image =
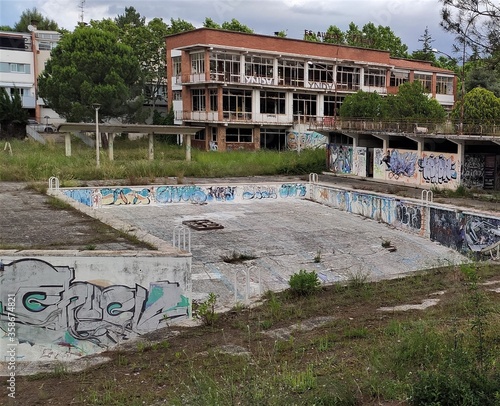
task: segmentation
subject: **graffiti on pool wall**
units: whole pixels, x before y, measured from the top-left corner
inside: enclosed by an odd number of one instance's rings
[[[16,302],[15,313],[16,324],[42,329],[61,345],[78,347],[78,342],[85,341],[104,348],[134,336],[155,330],[165,325],[168,320],[188,316],[189,308],[188,300],[182,293],[179,284],[166,281],[156,281],[149,284],[149,290],[139,285],[132,287],[121,285],[107,285],[104,281],[100,284],[75,280],[74,269],[66,266],[54,266],[45,261],[37,259],[22,259],[3,265],[0,280],[2,288],[0,299],[0,321],[7,321],[7,313],[6,307],[8,294],[14,294]],[[36,333],[30,332],[31,340],[36,337]]]
[[[465,254],[472,252],[486,251],[495,247],[500,243],[500,219],[480,217],[466,214],[459,212],[444,210],[436,208],[431,208],[430,235],[431,240],[440,242],[442,244]]]
[[[245,186],[243,190],[242,198],[245,200],[258,199],[277,199],[277,194],[275,186]]]
[[[427,183],[440,184],[447,183],[457,178],[455,163],[452,157],[450,158],[446,158],[441,154],[437,156],[433,154],[427,155],[424,154],[422,158],[417,161],[423,178]]]
[[[280,187],[279,192],[280,197],[284,198],[291,197],[302,197],[306,195],[307,189],[306,185],[302,184],[295,183],[291,183],[289,184],[284,184]]]
[[[396,205],[396,219],[402,226],[407,227],[414,230],[422,230],[422,210],[421,206],[411,205],[404,202],[398,201]]]

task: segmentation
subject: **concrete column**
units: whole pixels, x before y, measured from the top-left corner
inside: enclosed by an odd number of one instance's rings
[[[189,162],[191,161],[191,134],[185,134],[185,138],[186,154],[186,161]]]
[[[71,137],[69,133],[66,133],[65,136],[65,155],[68,157],[72,156],[71,155]]]
[[[350,134],[349,137],[351,137],[353,140],[353,149],[357,148],[358,146],[359,136],[356,134]]]
[[[149,160],[153,160],[154,158],[154,133],[150,133],[149,136],[148,154],[148,158]]]
[[[108,152],[109,160],[112,161],[114,160],[114,149],[113,151],[114,143],[114,139],[115,135],[114,133],[110,133],[109,135],[108,146]]]

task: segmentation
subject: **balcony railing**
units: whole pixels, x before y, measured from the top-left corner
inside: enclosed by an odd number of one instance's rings
[[[245,123],[267,125],[278,125],[291,127],[297,124],[306,126],[309,130],[324,131],[334,131],[368,133],[438,135],[455,135],[459,134],[475,136],[500,136],[500,122],[489,124],[474,122],[463,122],[463,131],[459,132],[460,126],[459,120],[448,120],[444,122],[428,121],[398,121],[355,118],[348,118],[328,116],[302,115],[293,115],[292,119],[285,115],[254,114],[249,112],[223,112],[220,118],[218,112],[175,111],[175,120],[188,122],[211,123],[228,123],[241,124]]]
[[[408,133],[415,134],[448,135],[455,135],[459,134],[460,124],[459,120],[449,120],[444,122],[428,121],[397,121],[385,120],[363,119],[354,119],[337,117],[332,124],[331,118],[326,117],[322,118],[310,123],[311,129],[326,130],[333,128],[343,131],[350,132],[368,132],[387,133],[404,134]],[[487,124],[476,122],[464,122],[461,134],[466,135],[495,136],[500,136],[500,122],[497,123]]]

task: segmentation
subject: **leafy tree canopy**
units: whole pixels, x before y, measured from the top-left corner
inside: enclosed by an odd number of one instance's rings
[[[119,15],[115,18],[115,22],[119,28],[123,29],[127,26],[136,27],[144,27],[145,25],[146,18],[141,16],[134,7],[126,7],[124,15]]]
[[[446,113],[443,107],[434,99],[428,97],[423,91],[422,84],[418,81],[407,82],[400,85],[397,95],[391,95],[387,97],[388,105],[388,111],[392,119],[412,119],[437,120],[446,118]]]
[[[413,52],[411,56],[414,59],[428,61],[434,63],[436,62],[436,56],[433,50],[432,44],[434,41],[430,33],[429,32],[428,27],[426,27],[422,36],[417,40],[422,43],[422,48],[418,50]]]
[[[398,94],[385,97],[375,93],[360,91],[345,98],[340,110],[340,117],[361,117],[378,119],[409,120],[441,120],[445,118],[446,114],[444,108],[434,99],[430,99],[423,91],[421,83],[417,81],[412,83],[408,82],[400,85]]]
[[[476,87],[464,96],[463,117],[464,123],[479,123],[483,124],[500,123],[500,98],[496,97],[494,93],[486,89]],[[453,115],[455,118],[459,118],[461,113],[461,102],[458,102],[453,111]]]
[[[171,23],[169,28],[168,29],[168,34],[175,34],[188,31],[195,30],[196,28],[194,25],[184,20],[179,19],[175,20],[171,17]]]
[[[208,28],[217,29],[221,29],[221,26],[210,18],[206,17],[204,22],[203,25],[203,27]]]
[[[497,72],[485,66],[476,65],[468,74],[465,83],[466,91],[470,91],[475,88],[481,87],[494,93],[496,97],[500,97],[500,78]]]
[[[246,33],[253,33],[254,31],[247,26],[241,23],[237,20],[233,18],[230,22],[227,22],[227,21],[222,24],[221,28],[225,30],[241,32]]]
[[[140,71],[139,63],[131,47],[119,41],[117,35],[112,32],[90,26],[76,28],[74,32],[64,35],[56,48],[51,52],[51,57],[39,79],[39,92],[44,101],[60,115],[70,121],[93,121],[95,112],[91,104],[96,103],[101,104],[100,117],[122,117],[133,114],[139,103],[133,103],[140,92],[137,87]]]
[[[25,127],[28,121],[28,111],[22,108],[22,100],[19,92],[15,91],[12,97],[7,93],[6,88],[0,87],[0,127],[1,129],[0,138],[20,137],[24,137],[25,133],[24,127]]]
[[[408,49],[407,45],[403,44],[402,40],[394,34],[390,27],[376,26],[370,22],[364,25],[361,30],[355,23],[351,22],[347,30],[343,32],[336,26],[330,26],[325,33],[324,39],[318,38],[317,34],[313,32],[307,32],[304,36],[304,40],[315,41],[321,41],[334,44],[345,45],[389,51],[392,57],[408,58]]]
[[[340,108],[340,115],[343,117],[355,117],[384,118],[386,115],[384,98],[377,93],[367,92],[361,90],[356,93],[346,97]]]
[[[28,26],[35,22],[38,30],[42,30],[57,31],[59,30],[58,24],[53,20],[51,20],[43,16],[36,8],[26,10],[22,13],[18,22],[13,26],[13,31],[18,32],[28,32]]]

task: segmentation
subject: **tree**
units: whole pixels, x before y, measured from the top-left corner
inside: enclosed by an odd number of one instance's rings
[[[436,58],[435,54],[431,45],[434,41],[431,36],[429,32],[428,27],[426,27],[422,36],[417,40],[422,43],[422,49],[415,51],[411,55],[413,59],[428,61],[432,62],[436,62]]]
[[[13,31],[18,32],[28,32],[28,26],[36,22],[37,29],[41,30],[58,31],[59,29],[58,24],[53,20],[51,20],[43,16],[36,8],[34,8],[25,10],[21,15],[19,21],[13,26]]]
[[[465,50],[466,46],[472,49],[472,53],[477,55],[482,54],[490,55],[500,49],[500,6],[498,2],[487,0],[438,0],[444,4],[441,13],[442,20],[440,24],[446,31],[456,34],[456,40],[459,45],[455,45],[458,51]]]
[[[179,19],[175,20],[171,17],[171,24],[169,28],[168,29],[168,34],[175,34],[188,31],[195,30],[196,28],[194,25],[184,20]]]
[[[207,28],[216,29],[221,29],[221,26],[215,22],[210,18],[206,17],[204,22],[203,25],[203,27]]]
[[[7,137],[5,138],[18,137],[20,138],[25,136],[25,132],[24,128],[28,121],[28,111],[22,107],[22,100],[19,91],[14,91],[12,98],[7,92],[5,88],[0,87],[0,126],[2,131],[0,138]]]
[[[138,104],[133,102],[140,94],[139,82],[140,72],[140,65],[131,47],[119,41],[114,33],[91,27],[77,27],[73,33],[63,35],[58,45],[51,53],[51,57],[39,79],[39,93],[46,103],[60,115],[70,121],[81,121],[88,122],[94,119],[93,103],[101,103],[100,117],[118,117],[122,118],[132,115]]]
[[[463,116],[464,123],[468,123],[491,124],[500,122],[500,98],[496,97],[493,92],[479,87],[477,87],[466,94],[463,103],[464,103]],[[455,107],[452,114],[456,118],[460,117],[461,107],[461,101]]]
[[[286,38],[287,36],[287,31],[285,30],[280,30],[282,31],[278,31],[274,32],[274,35],[281,38]]]
[[[383,50],[390,52],[391,56],[404,58],[408,58],[408,49],[407,45],[403,44],[401,39],[394,34],[390,27],[376,26],[371,22],[364,25],[362,29],[352,22],[344,33],[336,26],[330,26],[324,36],[323,42],[328,43]],[[321,40],[313,31],[307,31],[304,35],[304,40],[313,41],[317,42]]]
[[[447,117],[444,109],[435,99],[431,99],[423,92],[423,88],[420,82],[416,81],[414,82],[408,82],[400,85],[398,94],[384,97],[375,93],[365,92],[361,90],[354,94],[346,97],[342,104],[340,111],[340,117],[351,117],[379,119],[410,120],[442,120]]]
[[[400,85],[397,95],[391,95],[387,97],[387,108],[388,114],[390,119],[419,120],[442,120],[446,117],[446,113],[443,107],[434,99],[429,97],[424,93],[422,84],[418,81],[407,82]]]
[[[342,103],[339,113],[341,117],[347,117],[380,118],[378,119],[384,118],[386,114],[385,107],[385,100],[382,96],[375,92],[367,92],[360,90],[357,93],[347,96]]]
[[[238,32],[249,33],[253,33],[253,30],[251,29],[247,26],[241,23],[237,20],[233,18],[230,22],[224,22],[221,27],[224,30],[234,31]]]
[[[134,7],[126,7],[124,15],[118,15],[114,20],[116,24],[119,28],[123,29],[127,26],[136,27],[144,27],[145,25],[146,18],[141,16]]]
[[[345,36],[341,29],[339,27],[331,25],[327,30],[326,33],[325,37],[324,42],[329,43],[335,44],[339,44],[340,45],[345,43]]]
[[[494,93],[496,97],[500,97],[500,79],[497,73],[485,66],[475,66],[468,74],[465,83],[466,87],[466,91],[470,91],[475,88],[481,87]]]

